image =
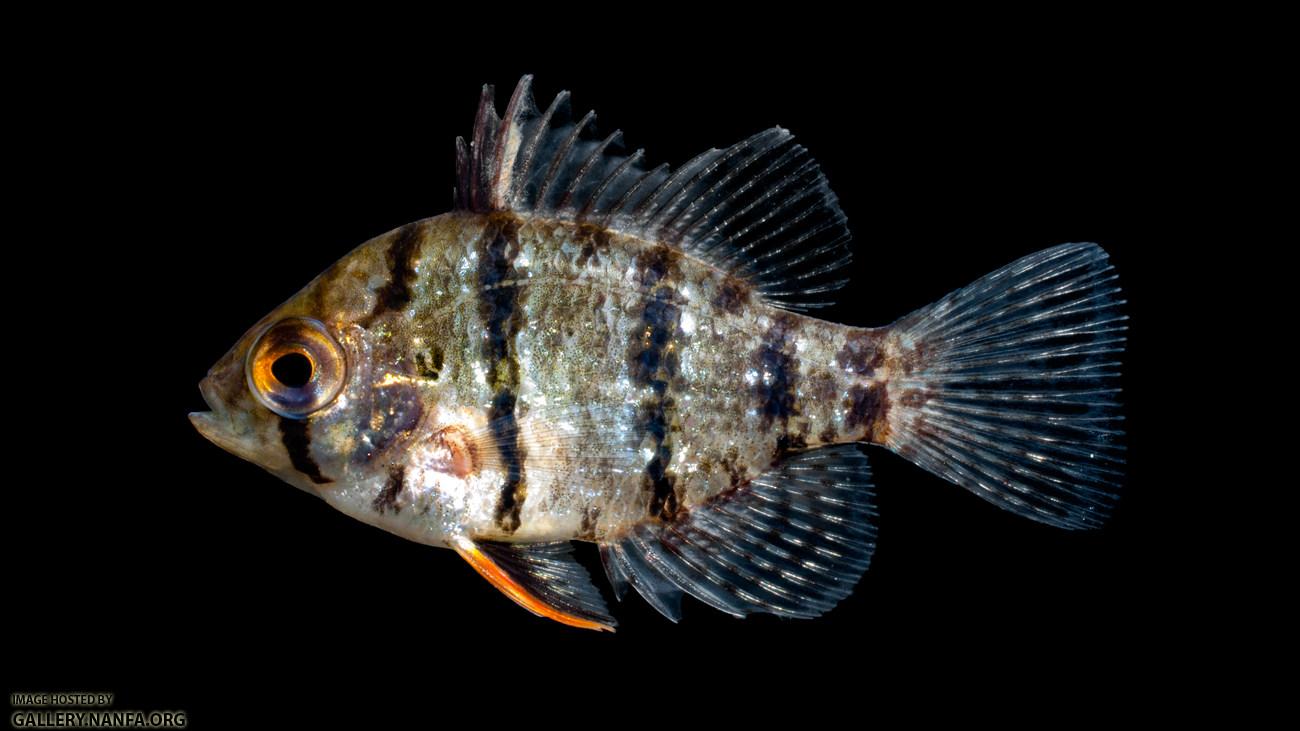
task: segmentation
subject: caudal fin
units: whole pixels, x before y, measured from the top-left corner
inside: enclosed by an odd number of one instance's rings
[[[908,348],[919,347],[923,367],[890,380],[887,446],[915,463],[1008,510],[1041,522],[1072,529],[1098,527],[1114,505],[1122,476],[1124,446],[1118,445],[1119,389],[1111,385],[1118,372],[1126,327],[1115,275],[1104,250],[1092,243],[1065,244],[1027,256],[899,320],[891,328]]]

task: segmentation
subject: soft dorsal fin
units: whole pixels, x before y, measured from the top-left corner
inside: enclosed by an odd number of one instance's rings
[[[521,606],[538,615],[572,626],[590,629],[613,631],[617,623],[608,613],[598,591],[591,582],[587,571],[573,559],[569,541],[523,544],[508,544],[460,536],[450,546],[492,584]]]
[[[546,110],[540,113],[532,97],[531,76],[522,77],[501,119],[496,113],[493,86],[484,86],[470,146],[457,137],[456,210],[481,212],[508,211],[540,218],[590,224],[670,247],[707,262],[749,283],[764,302],[795,311],[828,305],[820,296],[847,283],[840,269],[851,260],[846,219],[812,156],[785,130],[775,126],[723,150],[711,149],[670,173],[665,164],[647,170],[642,149],[625,155],[620,130],[602,139],[597,136],[594,111],[574,122],[567,91],[561,92]]]

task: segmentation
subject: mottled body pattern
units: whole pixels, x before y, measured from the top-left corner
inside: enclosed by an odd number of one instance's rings
[[[610,628],[613,622],[559,542],[595,540],[620,599],[628,583],[674,620],[683,590],[724,611],[814,616],[848,594],[874,548],[866,463],[848,444],[880,444],[1010,510],[1067,527],[1094,525],[1113,498],[1115,468],[1074,464],[1085,448],[1114,462],[1115,389],[1103,388],[1123,339],[1104,252],[1092,244],[1068,245],[1030,256],[885,328],[850,328],[797,313],[803,297],[843,285],[824,280],[847,260],[845,220],[812,160],[779,128],[698,158],[672,173],[639,170],[640,155],[607,155],[616,137],[583,142],[592,116],[565,127],[566,93],[543,114],[533,108],[525,78],[501,121],[486,90],[472,145],[459,147],[458,211],[397,228],[358,247],[251,329],[200,385],[213,412],[191,416],[206,437],[366,522],[419,542],[453,547],[500,589],[530,610],[580,626]],[[328,338],[279,337],[317,360],[346,362],[343,383],[309,382],[305,407],[275,405],[298,384],[262,384],[245,363],[265,332],[305,332],[294,317],[321,323]],[[1077,420],[1053,415],[1054,404],[1089,412]]]
[[[510,214],[452,214],[413,223],[370,241],[333,266],[295,299],[250,330],[254,336],[273,321],[315,310],[335,313],[334,327],[360,353],[369,371],[348,395],[372,402],[358,422],[315,421],[303,464],[328,464],[318,488],[332,502],[330,484],[346,486],[373,461],[406,464],[428,438],[450,424],[483,429],[491,421],[516,421],[541,408],[561,421],[570,408],[596,406],[621,419],[635,437],[591,455],[607,462],[612,452],[622,455],[613,470],[641,462],[641,470],[589,477],[593,465],[556,460],[567,448],[527,454],[518,445],[518,426],[497,426],[492,443],[509,454],[481,458],[492,478],[472,499],[472,527],[477,535],[528,540],[598,539],[647,518],[665,518],[746,482],[769,467],[787,449],[831,442],[886,441],[888,409],[884,386],[895,369],[916,368],[919,357],[880,329],[849,328],[761,305],[743,281],[665,247],[571,223],[529,221]],[[432,484],[425,485],[416,466],[397,491],[386,477],[368,500],[376,521],[416,522],[395,532],[408,534],[441,504]],[[222,397],[236,403],[244,386],[242,377]],[[302,432],[304,422],[280,418],[274,428],[286,423]],[[536,436],[538,447],[565,436]],[[278,432],[262,438],[281,442]]]

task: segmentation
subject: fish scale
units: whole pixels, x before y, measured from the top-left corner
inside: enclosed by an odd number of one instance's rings
[[[849,258],[847,221],[812,157],[779,127],[702,155],[674,171],[645,165],[643,151],[623,154],[621,133],[598,137],[593,113],[574,121],[566,91],[543,112],[534,105],[526,76],[498,118],[491,86],[484,89],[470,145],[458,139],[456,211],[404,226],[364,243],[247,331],[199,385],[212,411],[190,415],[203,436],[360,520],[421,543],[452,548],[507,596],[536,614],[590,630],[617,624],[568,547],[571,540],[595,541],[618,598],[631,586],[665,616],[677,621],[684,593],[738,617],[755,611],[812,618],[849,594],[875,551],[873,492],[864,444],[882,446],[1006,509],[1066,529],[1096,527],[1114,504],[1122,473],[1117,389],[1111,387],[1126,329],[1107,255],[1096,244],[1067,244],[1032,254],[883,328],[853,328],[803,315],[845,284],[838,275]],[[312,366],[302,383],[276,369],[290,355]]]
[[[437,402],[440,409],[494,413],[491,406],[504,390],[512,391],[525,418],[530,410],[593,403],[619,415],[614,427],[641,433],[656,419],[663,420],[662,433],[649,433],[630,448],[652,462],[658,457],[677,503],[687,509],[764,470],[781,444],[819,443],[820,435],[856,441],[871,425],[845,426],[850,414],[833,399],[801,395],[803,383],[821,384],[819,395],[848,393],[849,388],[872,382],[833,365],[852,330],[789,313],[771,312],[753,300],[732,313],[712,306],[725,286],[737,286],[726,273],[687,257],[678,257],[659,275],[643,253],[655,247],[633,237],[610,236],[596,256],[581,257],[589,243],[578,225],[516,222],[512,277],[484,286],[478,278],[479,268],[414,266],[409,304],[370,320],[380,332],[401,333],[413,321],[429,334],[465,332],[438,381],[425,382],[423,395],[409,389],[405,379],[389,384],[419,402]],[[479,534],[545,540],[568,538],[593,510],[600,516],[593,538],[624,529],[651,513],[655,487],[646,485],[648,467],[594,490],[555,468],[550,451],[522,457],[523,474],[530,475],[522,525],[507,531],[497,516],[474,528]],[[484,244],[502,224],[485,222],[473,227],[453,216],[420,222],[421,244],[408,253],[416,262],[442,254],[449,260],[480,263],[487,256]],[[484,316],[483,297],[494,290],[506,293],[512,310],[523,313],[520,328],[501,357],[517,362],[518,379],[494,378],[493,345],[491,323]],[[415,362],[405,346],[376,349],[376,362]],[[364,261],[380,262],[391,277],[371,287],[376,302],[398,266],[387,256],[367,256]],[[366,244],[382,251],[399,247],[404,228]],[[322,278],[320,287],[351,286],[359,277]],[[773,382],[774,354],[781,354],[789,373]],[[670,299],[654,292],[672,292],[671,309],[654,306]],[[753,430],[735,431],[735,423],[753,424]],[[682,315],[689,315],[690,331],[682,326]],[[405,338],[396,334],[386,342],[401,343]],[[328,302],[344,298],[325,292]],[[668,336],[655,343],[657,330]]]

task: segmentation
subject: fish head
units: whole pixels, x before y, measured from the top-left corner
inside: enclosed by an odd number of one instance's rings
[[[311,449],[312,431],[318,440],[327,424],[343,419],[356,410],[343,390],[348,384],[349,356],[341,333],[315,317],[281,312],[292,308],[281,307],[248,330],[199,383],[200,392],[211,411],[190,413],[191,422],[203,436],[224,449],[267,470],[313,495],[327,478],[324,471],[334,467],[331,449]]]
[[[206,439],[363,521],[424,543],[443,545],[444,534],[459,524],[466,479],[475,470],[459,409],[439,407],[454,396],[450,378],[439,379],[443,352],[406,312],[396,311],[377,318],[375,302],[392,276],[383,258],[391,233],[358,248],[248,330],[198,384],[210,411],[190,413],[190,421]]]

